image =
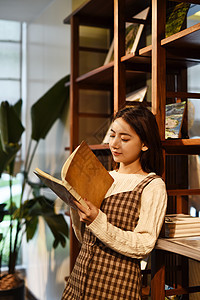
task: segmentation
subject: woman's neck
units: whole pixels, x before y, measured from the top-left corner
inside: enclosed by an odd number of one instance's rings
[[[121,163],[120,164],[118,171],[119,173],[130,174],[136,174],[147,175],[147,173],[143,171],[142,167],[140,163],[135,164],[131,164],[125,165]]]

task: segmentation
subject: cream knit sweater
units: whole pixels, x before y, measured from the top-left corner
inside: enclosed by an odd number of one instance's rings
[[[87,227],[96,237],[109,247],[118,252],[129,257],[141,259],[147,256],[153,249],[161,229],[166,211],[167,201],[167,196],[165,184],[159,177],[153,180],[144,188],[141,199],[140,213],[138,223],[133,232],[131,231],[125,231],[113,225],[107,221],[107,216],[100,210],[95,220],[89,225]],[[133,190],[139,182],[143,180],[146,176],[138,174],[122,174],[112,170],[110,173],[114,180],[113,184],[106,194],[105,198],[117,193],[129,191]],[[73,227],[76,235],[80,242],[82,242],[81,223],[78,214],[76,210],[71,209],[71,215]],[[150,172],[147,176],[154,174]]]

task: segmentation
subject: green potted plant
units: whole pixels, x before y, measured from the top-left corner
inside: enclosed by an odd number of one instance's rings
[[[24,299],[24,288],[23,281],[19,279],[16,273],[16,264],[23,237],[25,234],[27,242],[32,239],[36,231],[38,224],[38,218],[42,216],[46,223],[49,227],[54,237],[53,247],[56,248],[60,243],[64,248],[68,234],[68,226],[63,215],[55,212],[54,202],[44,196],[40,192],[43,183],[34,183],[29,180],[29,174],[34,155],[40,140],[45,138],[54,123],[61,115],[65,105],[69,103],[69,88],[64,85],[69,79],[68,75],[58,82],[43,96],[31,107],[31,114],[32,130],[29,145],[23,166],[21,170],[22,178],[20,197],[17,204],[12,194],[12,190],[14,175],[14,168],[16,157],[20,150],[21,146],[21,137],[25,129],[21,121],[21,116],[22,100],[17,101],[16,105],[11,105],[6,101],[2,102],[0,108],[0,177],[3,172],[7,172],[9,176],[10,196],[9,203],[0,203],[0,223],[6,218],[9,222],[8,233],[0,232],[0,300],[2,292],[5,300],[9,292],[4,290],[4,285],[20,299]],[[7,260],[7,264],[8,270],[7,274],[1,274],[1,266],[2,258],[6,237],[9,238],[9,248]],[[29,198],[25,192],[28,186],[31,191]],[[15,286],[20,286],[17,290]],[[34,147],[31,145],[34,143]],[[12,285],[14,282],[14,287]]]

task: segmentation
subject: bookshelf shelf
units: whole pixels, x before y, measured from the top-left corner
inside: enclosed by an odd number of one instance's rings
[[[162,141],[162,145],[166,152],[166,154],[171,154],[184,155],[199,154],[200,152],[200,139],[175,139],[173,140],[168,140]]]
[[[85,85],[86,89],[89,85],[92,88],[96,89],[101,88],[99,89],[109,90],[112,88],[113,80],[113,73],[114,63],[112,62],[108,64],[95,69],[76,78],[76,83],[79,84],[80,87],[84,88]]]
[[[182,58],[192,58],[192,53],[196,53],[197,58],[195,57],[199,62],[200,56],[199,52],[200,40],[200,23],[199,23],[195,25],[194,25],[179,32],[161,40],[161,46],[162,46],[168,49],[169,48],[173,48],[175,53],[179,56],[181,55]],[[139,55],[147,56],[151,56],[152,46],[153,45],[149,45],[139,50]],[[183,52],[184,48],[190,50],[187,52]],[[182,49],[181,54],[180,52],[180,48]]]
[[[200,261],[200,252],[199,248],[195,249],[186,248],[184,245],[177,243],[174,242],[178,239],[173,238],[169,239],[161,238],[157,240],[156,249],[162,250],[166,250],[166,249],[171,252],[189,257],[198,261]],[[197,240],[199,240],[200,236],[198,236],[193,238],[194,241],[196,237]],[[186,238],[185,238],[186,240],[188,239]]]
[[[200,189],[176,189],[174,190],[167,190],[169,196],[175,196],[182,195],[180,196],[191,195],[200,195]]]
[[[82,5],[72,12],[68,17],[64,19],[64,23],[66,24],[70,24],[72,17],[75,16],[79,18],[79,21],[80,25],[89,25],[96,26],[100,24],[105,27],[106,26],[110,27],[112,26],[111,21],[112,15],[113,17],[112,1],[110,1],[102,0],[100,4],[98,0],[86,0]]]
[[[113,22],[112,22],[114,14],[113,9],[113,0],[87,0],[78,8],[74,11],[69,16],[64,19],[64,23],[66,24],[70,24],[71,20],[72,17],[75,16],[79,18],[79,21],[81,25],[87,25],[107,27],[111,27],[113,26]],[[130,18],[150,5],[151,2],[148,0],[144,1],[130,0],[126,0],[125,15],[128,18]]]
[[[177,0],[179,1],[175,0],[169,0],[172,2],[176,2],[174,1],[180,2],[184,2],[194,4],[199,4],[199,0]]]
[[[183,99],[188,98],[196,99],[200,99],[200,93],[195,93],[179,92],[169,92],[171,91],[167,92],[167,98],[179,98]]]
[[[92,89],[111,90],[113,86],[113,78],[114,62],[110,62],[110,63],[95,69],[78,77],[77,76],[76,82],[79,86],[80,88],[84,89]],[[143,59],[143,57],[137,65],[137,67],[129,65],[127,68],[126,73],[126,82],[127,86],[131,85],[132,81],[133,82],[139,81],[137,82],[144,81],[146,78],[146,71],[147,67],[143,65],[143,69],[141,61],[145,61]],[[151,68],[149,64],[148,69]]]
[[[194,25],[179,32],[161,40],[161,44],[162,46],[171,48],[172,47],[178,51],[175,52],[179,52],[179,56],[181,54],[179,51],[180,47],[183,51],[183,49],[189,49],[188,56],[185,57],[187,57],[191,56],[191,49],[194,50],[199,50],[200,42],[200,23],[199,23],[195,25]],[[198,54],[199,59],[200,58],[200,54]]]
[[[126,68],[126,70],[132,70],[136,71],[139,70],[145,72],[151,72],[151,58],[149,57],[137,55],[129,54],[125,56],[122,56],[121,58],[121,62],[125,64]]]
[[[167,49],[166,55],[167,59],[166,63],[168,67],[174,67],[175,63],[177,69],[181,67],[191,67],[195,65],[200,63],[200,53],[199,49],[200,45],[200,22],[171,36],[161,40],[161,46]],[[152,45],[143,48],[139,50],[139,55],[145,57],[151,57]]]

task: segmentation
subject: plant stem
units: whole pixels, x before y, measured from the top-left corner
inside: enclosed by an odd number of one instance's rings
[[[26,158],[25,161],[25,165],[23,181],[22,186],[20,201],[20,212],[22,207],[23,196],[28,178],[28,176],[33,159],[39,142],[37,141],[36,145],[35,146],[31,155],[30,156],[31,149],[31,144],[32,140],[30,140]],[[22,216],[19,216],[17,223],[17,227],[16,232],[14,244],[13,255],[13,269],[16,263],[18,251],[19,245],[17,244],[21,244],[21,240],[20,242],[18,242],[19,234],[20,233],[22,224],[21,223]],[[29,158],[30,157],[30,160]]]
[[[28,169],[27,168],[28,163],[31,149],[32,140],[30,137],[30,140],[28,144],[28,148],[26,158],[25,159],[24,170]]]
[[[37,143],[36,143],[31,156],[29,163],[26,170],[28,176],[32,163],[33,159],[35,155],[35,153],[37,149],[39,142],[38,140]]]
[[[8,265],[10,270],[10,267],[12,263],[12,241],[13,229],[13,225],[12,210],[13,206],[12,191],[12,180],[13,182],[12,176],[10,170],[9,171],[9,185],[10,195],[9,212],[10,226],[9,224],[10,229],[10,233],[9,250],[9,260]]]

